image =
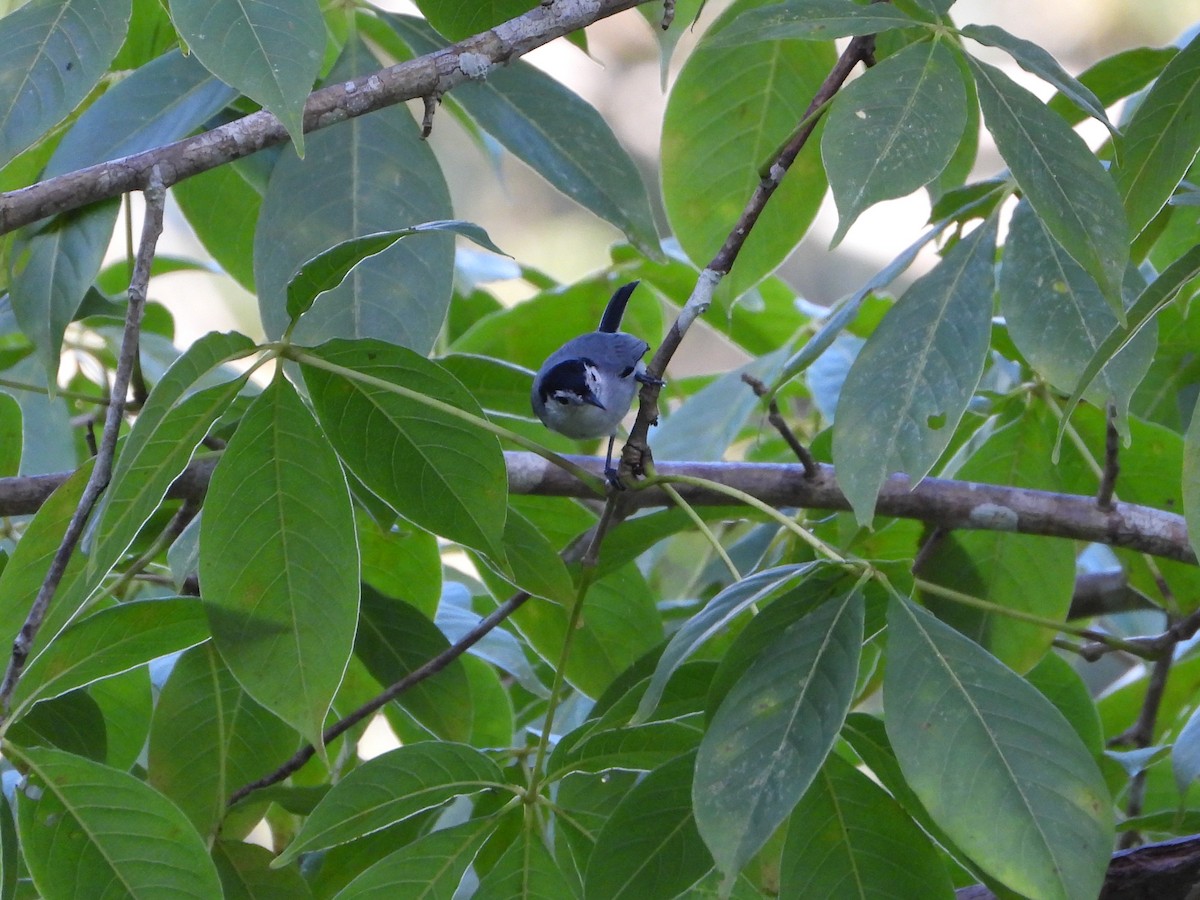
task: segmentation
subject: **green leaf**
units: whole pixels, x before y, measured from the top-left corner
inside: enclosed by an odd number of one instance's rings
[[[247,355],[255,349],[252,340],[238,333],[211,333],[195,341],[153,388],[116,460],[111,481],[101,502],[89,566],[93,580],[102,577],[128,547],[163,499],[172,483],[185,469],[202,440],[247,383],[248,374],[187,394],[223,364]]]
[[[1119,100],[1140,90],[1158,75],[1169,61],[1179,52],[1175,47],[1154,48],[1142,47],[1119,52],[1101,60],[1080,74],[1077,80],[1094,93],[1104,107],[1111,106]],[[1060,93],[1051,98],[1047,105],[1050,109],[1059,114],[1070,124],[1076,124],[1086,117],[1086,112],[1065,95]]]
[[[1200,116],[1200,37],[1193,36],[1189,43],[1170,61],[1137,107],[1126,127],[1120,150],[1120,163],[1115,167],[1114,178],[1128,218],[1131,234],[1137,236],[1165,205],[1196,157],[1200,144],[1195,123]]]
[[[597,836],[585,877],[585,892],[588,897],[623,898],[670,897],[680,896],[712,867],[712,858],[701,839],[692,812],[692,775],[696,761],[694,753],[686,753],[651,772],[626,794]]]
[[[378,255],[391,247],[403,237],[426,232],[448,231],[467,237],[489,250],[503,254],[480,226],[459,219],[424,223],[404,228],[370,234],[345,240],[326,250],[304,263],[288,281],[286,307],[289,318],[294,321],[310,308],[319,295],[338,287],[359,264]]]
[[[262,197],[239,171],[236,164],[217,167],[172,185],[171,192],[200,243],[229,276],[248,292],[254,292],[253,252],[255,231],[262,204]]]
[[[663,639],[662,618],[655,605],[655,597],[645,579],[634,565],[626,565],[593,583],[586,596],[583,626],[573,637],[574,647],[564,674],[567,681],[588,697],[597,697],[628,667]],[[512,616],[511,621],[537,654],[550,665],[558,664],[569,623],[569,609],[557,604],[536,601],[526,603]]]
[[[22,446],[22,414],[19,402],[8,394],[0,393],[0,477],[11,477],[17,475],[20,469]]]
[[[275,114],[286,127],[299,156],[304,156],[303,114],[305,101],[320,70],[326,42],[326,28],[317,2],[306,0],[172,0],[170,12],[181,37],[203,65],[222,80]]]
[[[35,0],[5,15],[0,24],[0,104],[0,166],[4,166],[63,120],[97,85],[120,48],[129,25],[132,4],[127,0],[99,3],[89,0]]]
[[[41,748],[22,750],[9,747],[7,752],[29,771],[29,782],[18,794],[18,825],[26,860],[38,891],[45,897],[75,897],[82,884],[92,896],[134,896],[148,900],[208,899],[222,895],[218,876],[203,841],[181,812],[161,795],[133,776],[61,751]]]
[[[128,771],[142,755],[149,731],[153,705],[152,686],[148,667],[139,667],[116,676],[91,684],[86,691],[100,709],[104,722],[107,748],[106,763],[115,769]]]
[[[521,59],[491,69],[485,78],[456,86],[452,96],[472,118],[500,144],[558,190],[588,210],[618,228],[646,255],[657,258],[661,253],[646,188],[637,166],[599,113],[592,106],[560,82]],[[422,20],[391,14],[385,18],[401,38],[418,54],[433,53],[445,44]],[[462,9],[490,19],[482,9],[487,3],[463,5]],[[528,11],[528,3],[517,0],[515,13]],[[429,14],[429,22],[446,34],[438,25],[438,16]],[[430,13],[434,4],[425,3]]]
[[[1081,676],[1066,659],[1056,653],[1049,653],[1031,670],[1026,674],[1026,680],[1039,690],[1063,715],[1075,730],[1093,757],[1099,759],[1104,750],[1104,739],[1098,713],[1088,687]]]
[[[343,240],[395,228],[397,224],[450,219],[453,215],[449,193],[435,156],[402,103],[309,135],[304,160],[285,152],[275,164],[263,202],[254,242],[254,270],[262,322],[269,337],[279,337],[289,325],[286,284],[302,264]],[[297,326],[292,336],[297,343],[316,344],[334,337],[372,337],[400,344],[427,354],[441,328],[451,295],[454,245],[452,234],[437,234],[415,242],[404,241],[356,268],[341,286],[323,295]],[[350,40],[327,82],[335,83],[376,70],[378,64],[358,39]]]
[[[502,22],[528,12],[531,8],[526,0],[478,0],[468,3],[445,2],[441,0],[420,0],[416,4],[432,26],[453,42],[487,30]]]
[[[151,729],[147,761],[149,782],[177,805],[202,835],[212,837],[224,818],[228,799],[235,789],[257,779],[284,762],[296,748],[296,732],[249,697],[244,691],[210,645],[194,648],[178,658],[159,694]]]
[[[14,261],[9,297],[17,323],[33,345],[45,368],[47,380],[52,392],[57,383],[62,337],[98,272],[109,243],[119,207],[119,201],[108,201],[58,216],[37,230],[21,232],[14,243]]]
[[[313,364],[302,364],[305,382],[326,433],[351,470],[373,491],[412,522],[446,538],[480,550],[501,563],[505,560],[501,540],[507,508],[506,469],[498,440],[451,413],[422,402],[424,396],[482,418],[483,412],[463,387],[436,364],[404,348],[371,340],[338,341],[307,351],[312,357],[372,379],[372,383],[324,370]]]
[[[932,842],[887,792],[836,754],[830,755],[792,814],[781,857],[780,895],[814,900],[883,897],[953,898],[953,885]]]
[[[77,119],[60,142],[47,166],[45,177],[64,174],[101,162],[161,146],[186,136],[214,116],[237,96],[237,92],[204,69],[194,57],[184,55],[176,49],[149,63],[115,84]]]
[[[13,722],[6,732],[7,739],[17,746],[30,747],[38,746],[55,748],[102,763],[107,757],[107,734],[103,714],[96,702],[84,690],[76,690],[33,707],[18,721]]]
[[[500,769],[483,753],[469,746],[447,742],[423,742],[392,750],[363,763],[334,785],[309,816],[292,842],[276,861],[275,866],[285,865],[302,853],[334,846],[371,833],[424,811],[438,807],[454,798],[493,789],[506,792],[510,790]]]
[[[14,900],[18,883],[19,869],[19,844],[12,809],[6,795],[0,794],[0,900]]]
[[[222,883],[224,900],[307,900],[313,896],[309,886],[297,867],[273,870],[268,867],[274,856],[271,851],[259,845],[220,839],[213,844],[212,856]]]
[[[509,572],[493,564],[485,557],[478,557],[477,561],[481,576],[498,601],[503,601],[516,589],[523,590],[535,596],[547,599],[566,607],[573,602],[576,591],[570,574],[558,553],[541,529],[514,509],[509,508],[504,527],[504,556]]]
[[[986,45],[1004,50],[1024,69],[1050,84],[1082,110],[1106,126],[1113,135],[1117,136],[1117,129],[1108,118],[1103,104],[1091,90],[1064,70],[1054,57],[1041,46],[1018,37],[997,26],[985,25],[967,25],[961,29],[962,35]]]
[[[966,57],[976,80],[986,124],[1021,190],[1052,236],[1094,279],[1117,316],[1123,315],[1121,288],[1129,255],[1129,231],[1115,184],[1080,136],[1038,99],[994,67]]]
[[[936,40],[912,45],[878,63],[838,94],[830,110],[822,141],[822,156],[839,213],[839,224],[831,244],[837,245],[860,214],[875,203],[907,195],[936,178],[949,163],[959,143],[967,113],[967,94],[955,55],[944,43]]]
[[[792,811],[820,769],[843,724],[853,698],[864,627],[864,602],[861,593],[853,590],[839,600],[831,600],[782,631],[731,690],[714,717],[700,745],[692,791],[697,825],[721,872],[731,878],[755,855]]]
[[[800,563],[763,570],[746,577],[723,590],[677,631],[663,652],[639,706],[634,722],[644,722],[655,709],[672,674],[707,640],[728,626],[730,622],[746,610],[766,603],[801,587],[806,579],[820,568],[818,563]]]
[[[1188,538],[1190,546],[1200,557],[1200,414],[1200,398],[1197,402],[1198,408],[1193,410],[1190,422],[1184,437],[1184,446],[1182,476],[1182,490],[1183,510],[1187,525]]]
[[[938,824],[985,871],[1019,894],[1052,898],[1092,898],[1098,895],[1108,863],[1114,832],[1111,801],[1098,767],[1072,728],[1044,696],[966,638],[907,601],[893,600],[888,610],[889,647],[884,689],[886,730],[907,781]]]
[[[392,853],[370,866],[335,896],[334,900],[359,900],[363,898],[398,897],[418,897],[429,900],[452,900],[465,872],[486,840],[496,830],[494,821],[475,819],[428,834]]]
[[[211,477],[201,527],[200,579],[214,641],[230,670],[251,696],[293,726],[310,742],[320,747],[323,723],[350,656],[358,615],[359,567],[352,508],[345,479],[332,448],[291,385],[279,376],[250,406]]]
[[[420,528],[408,527],[402,522],[385,527],[372,521],[367,514],[359,511],[356,516],[358,520],[358,537],[364,582],[387,596],[400,597],[430,619],[437,613],[442,585],[441,559],[436,537]]]
[[[54,697],[104,678],[122,673],[159,657],[185,649],[209,638],[207,624],[201,604],[191,597],[126,602],[100,611],[67,627],[27,668],[13,695],[13,718],[23,707]]]
[[[553,774],[547,780],[556,781],[568,774],[579,772],[599,773],[616,769],[631,771],[652,771],[679,756],[696,749],[702,734],[699,726],[679,721],[662,721],[633,726],[595,730],[576,743],[559,742],[546,768]]]
[[[362,592],[360,621],[355,640],[355,652],[375,680],[385,686],[395,683],[447,649],[449,643],[434,623],[403,601],[384,596],[364,585]],[[465,671],[460,661],[455,660],[430,678],[414,685],[397,698],[401,706],[434,734],[444,740],[467,741],[473,716],[471,691]]]
[[[488,873],[481,878],[478,889],[474,896],[482,900],[486,898],[524,900],[581,900],[573,872],[570,877],[551,855],[537,829],[522,829]]]
[[[788,2],[749,10],[740,14],[725,27],[713,27],[711,47],[728,47],[746,43],[791,39],[820,40],[851,36],[865,36],[892,29],[910,27],[921,24],[900,10],[888,5],[861,6],[849,0],[792,0]]]
[[[1011,339],[1033,368],[1060,390],[1071,390],[1102,342],[1120,324],[1091,277],[1055,242],[1027,201],[1021,201],[1013,213],[997,288]],[[1109,361],[1101,373],[1100,383],[1088,392],[1088,399],[1102,407],[1110,397],[1117,401],[1119,419],[1126,418],[1131,396],[1152,362],[1156,344],[1156,328],[1146,328],[1134,342]],[[1137,276],[1131,276],[1125,283],[1136,291]]]
[[[760,181],[758,167],[766,163],[797,126],[814,94],[836,60],[832,43],[779,41],[733,47],[715,47],[702,40],[682,69],[669,96],[662,137],[662,190],[670,226],[690,259],[701,267],[718,251]],[[826,182],[815,141],[811,140],[791,167],[739,253],[737,264],[726,279],[732,294],[737,296],[775,269],[806,233],[823,198]],[[753,5],[753,0],[740,0],[718,20],[717,28]]]
[[[997,223],[994,216],[954,246],[932,271],[918,279],[888,312],[857,357],[842,388],[834,427],[833,456],[840,484],[860,524],[870,523],[880,488],[891,472],[904,471],[915,484],[929,472],[949,442],[981,377],[989,344]]]
[[[1161,309],[1173,301],[1181,290],[1193,279],[1200,275],[1200,244],[1188,250],[1154,279],[1129,306],[1125,326],[1118,325],[1101,342],[1080,375],[1062,416],[1059,433],[1059,441],[1072,413],[1082,397],[1103,368],[1136,337]]]

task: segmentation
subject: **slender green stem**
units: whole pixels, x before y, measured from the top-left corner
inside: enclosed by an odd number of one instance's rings
[[[355,382],[371,386],[409,399],[468,423],[495,436],[506,439],[538,455],[569,472],[601,495],[605,494],[604,483],[599,477],[538,443],[491,421],[429,396],[378,377],[330,362],[301,348],[288,345],[276,345],[276,352],[299,363],[323,370]]]
[[[79,392],[56,388],[55,393],[56,397],[75,400],[105,406],[110,405],[110,398],[86,394]],[[21,382],[13,380],[0,378],[0,386],[12,389],[45,395],[49,395],[49,389],[45,387]]]
[[[717,482],[692,476],[655,474],[645,480],[642,484],[647,487],[672,483],[687,484],[692,486],[717,492],[736,499],[743,504],[759,510],[799,537],[817,551],[837,563],[856,566],[860,565],[844,557],[832,547],[795,521],[762,501],[744,492]]]
[[[669,483],[661,483],[661,487],[686,514],[706,538],[735,580],[741,580],[742,577],[736,566],[719,541],[691,505],[687,503]]]

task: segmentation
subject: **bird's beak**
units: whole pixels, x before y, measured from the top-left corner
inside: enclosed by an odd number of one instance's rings
[[[593,392],[589,391],[582,397],[585,403],[592,405],[602,410],[607,409],[599,400]]]

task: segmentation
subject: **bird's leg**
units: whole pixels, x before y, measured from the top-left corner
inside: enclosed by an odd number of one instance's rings
[[[605,469],[605,478],[609,485],[616,489],[621,490],[625,488],[621,482],[618,476],[618,470],[612,466],[612,455],[616,436],[614,432],[610,437],[606,456]]]

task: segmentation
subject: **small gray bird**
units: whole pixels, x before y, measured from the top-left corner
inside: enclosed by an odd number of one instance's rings
[[[589,439],[610,436],[605,471],[610,480],[616,476],[611,461],[616,430],[631,406],[639,383],[661,383],[647,375],[641,359],[650,347],[643,339],[618,331],[627,302],[639,282],[635,281],[618,288],[608,303],[597,331],[571,339],[546,359],[534,379],[531,400],[533,411],[548,428],[575,439]]]

